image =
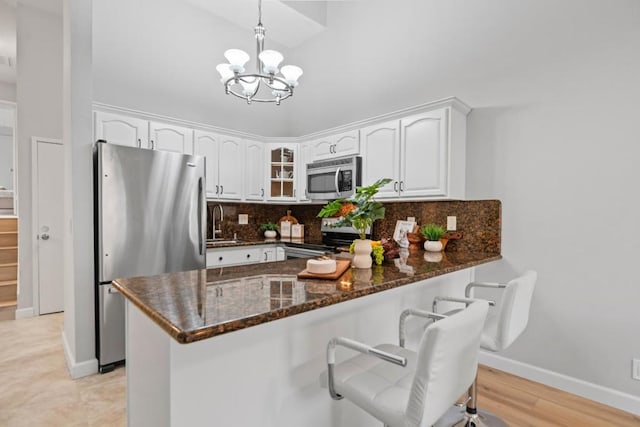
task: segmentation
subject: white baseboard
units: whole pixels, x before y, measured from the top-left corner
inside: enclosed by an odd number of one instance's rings
[[[555,388],[625,411],[636,415],[640,415],[640,397],[632,395],[555,372],[517,361],[500,356],[496,354],[483,351],[480,351],[479,362],[484,365]]]
[[[98,360],[95,358],[83,362],[77,363],[73,354],[68,344],[64,330],[62,333],[62,338],[65,357],[68,370],[72,379],[75,379],[94,374],[98,372]]]
[[[33,307],[26,307],[28,308],[16,309],[15,314],[15,318],[16,320],[30,318],[35,316],[34,310]]]

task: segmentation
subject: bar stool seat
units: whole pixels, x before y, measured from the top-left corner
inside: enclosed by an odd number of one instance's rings
[[[321,384],[329,389],[330,396],[337,400],[346,398],[381,421],[388,427],[424,427],[433,425],[472,383],[477,372],[477,358],[482,328],[488,309],[488,301],[468,300],[468,307],[452,316],[445,316],[411,309],[403,311],[400,321],[400,345],[382,344],[374,347],[343,337],[332,338],[327,347],[328,370],[321,376]],[[436,320],[424,330],[417,352],[404,348],[404,320],[411,314]],[[335,355],[336,346],[341,346],[362,353],[336,364]]]

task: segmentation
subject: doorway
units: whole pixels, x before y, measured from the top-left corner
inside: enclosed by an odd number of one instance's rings
[[[61,140],[32,137],[33,176],[33,201],[33,229],[35,233],[34,252],[34,307],[39,315],[63,311],[64,304],[63,261],[63,250],[64,181],[64,148]]]

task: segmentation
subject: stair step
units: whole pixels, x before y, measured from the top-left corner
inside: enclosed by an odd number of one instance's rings
[[[0,232],[12,232],[10,231],[16,232],[18,228],[18,225],[17,218],[0,218]]]
[[[11,280],[9,281],[0,281],[0,302],[11,301],[15,301],[17,297],[17,280]]]
[[[17,307],[17,303],[14,299],[14,301],[4,302],[0,302],[0,321],[5,320],[15,320],[15,312]]]
[[[6,264],[0,264],[0,281],[8,281],[17,280],[17,271],[18,273],[17,263],[10,263]]]
[[[17,232],[0,232],[0,247],[15,247],[17,246],[18,236]]]
[[[18,248],[16,247],[6,247],[4,248],[0,248],[0,265],[2,264],[13,263],[17,263],[18,259]]]

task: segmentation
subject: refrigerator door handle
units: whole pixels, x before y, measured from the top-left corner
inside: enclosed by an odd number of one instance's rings
[[[204,206],[203,198],[204,194],[203,193],[203,179],[201,176],[198,181],[198,237],[199,253],[201,256],[204,252],[203,246],[204,242],[203,235],[203,204]]]

